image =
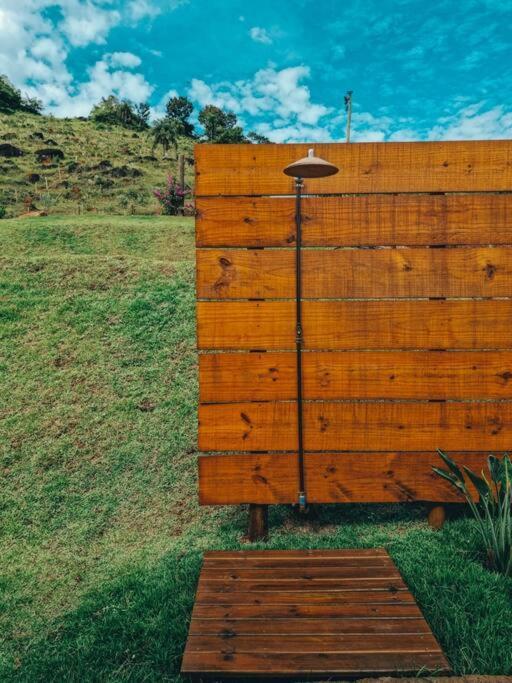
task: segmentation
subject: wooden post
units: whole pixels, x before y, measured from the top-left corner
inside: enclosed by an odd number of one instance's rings
[[[179,183],[182,189],[185,185],[185,157],[183,153],[182,152],[179,156]]]
[[[250,541],[252,542],[266,539],[268,535],[268,505],[258,504],[250,504],[249,509],[249,519],[248,536]]]
[[[442,528],[445,522],[446,516],[446,511],[444,505],[433,505],[430,509],[428,513],[428,523],[432,529],[438,530]]]

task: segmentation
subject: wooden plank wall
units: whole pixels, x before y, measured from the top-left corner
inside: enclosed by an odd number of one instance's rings
[[[467,142],[335,144],[315,145],[316,152],[341,168],[338,176],[305,182],[303,242],[304,398],[306,488],[309,502],[454,501],[454,492],[432,472],[436,447],[449,450],[459,462],[481,468],[488,452],[504,452],[512,443],[512,141]],[[211,454],[200,456],[200,501],[205,504],[296,502],[298,493],[295,364],[294,254],[295,238],[293,181],[281,172],[288,163],[306,154],[309,145],[200,145],[196,147],[197,191],[197,323],[200,377],[199,448]]]

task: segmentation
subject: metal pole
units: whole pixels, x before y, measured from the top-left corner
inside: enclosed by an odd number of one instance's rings
[[[351,124],[352,110],[352,97],[353,91],[347,91],[347,93],[345,96],[345,105],[347,113],[346,143],[350,143]]]
[[[296,192],[296,211],[295,215],[296,223],[296,355],[297,377],[297,411],[298,445],[299,489],[299,504],[301,509],[304,510],[307,504],[305,478],[304,463],[303,432],[303,406],[302,383],[302,352],[303,340],[302,317],[302,275],[301,271],[302,225],[301,205],[303,182],[302,178],[297,177],[295,182]]]

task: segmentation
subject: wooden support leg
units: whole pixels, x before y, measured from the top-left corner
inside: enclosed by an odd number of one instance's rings
[[[442,528],[445,522],[446,517],[446,513],[445,506],[441,505],[433,505],[430,509],[428,515],[428,523],[432,529],[438,530]]]
[[[266,539],[268,535],[268,505],[258,504],[250,504],[249,509],[249,521],[248,536],[250,541],[252,542]]]

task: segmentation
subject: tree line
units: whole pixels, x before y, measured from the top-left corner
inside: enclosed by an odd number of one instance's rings
[[[136,131],[149,131],[153,138],[154,146],[161,146],[166,156],[171,148],[177,149],[179,137],[187,137],[211,143],[261,143],[270,142],[267,138],[253,131],[246,134],[238,121],[235,113],[224,110],[212,104],[205,105],[199,112],[197,120],[202,130],[198,131],[191,120],[194,110],[193,104],[190,99],[184,96],[175,96],[168,99],[163,117],[150,123],[150,106],[147,102],[136,103],[110,95],[93,106],[88,118],[98,124],[124,127]],[[0,75],[0,112],[9,114],[20,111],[41,115],[43,108],[42,101],[25,96],[4,75]]]
[[[211,143],[259,143],[270,142],[267,138],[253,131],[245,134],[233,112],[225,111],[214,105],[208,104],[199,111],[197,119],[203,131],[197,131],[191,119],[194,109],[192,102],[186,96],[172,96],[166,103],[164,116],[150,124],[150,106],[146,103],[135,104],[127,100],[122,100],[112,95],[99,101],[92,109],[90,118],[98,123],[117,125],[136,130],[149,130],[154,139],[154,146],[162,146],[165,156],[172,147],[177,151],[179,137],[188,137]]]

